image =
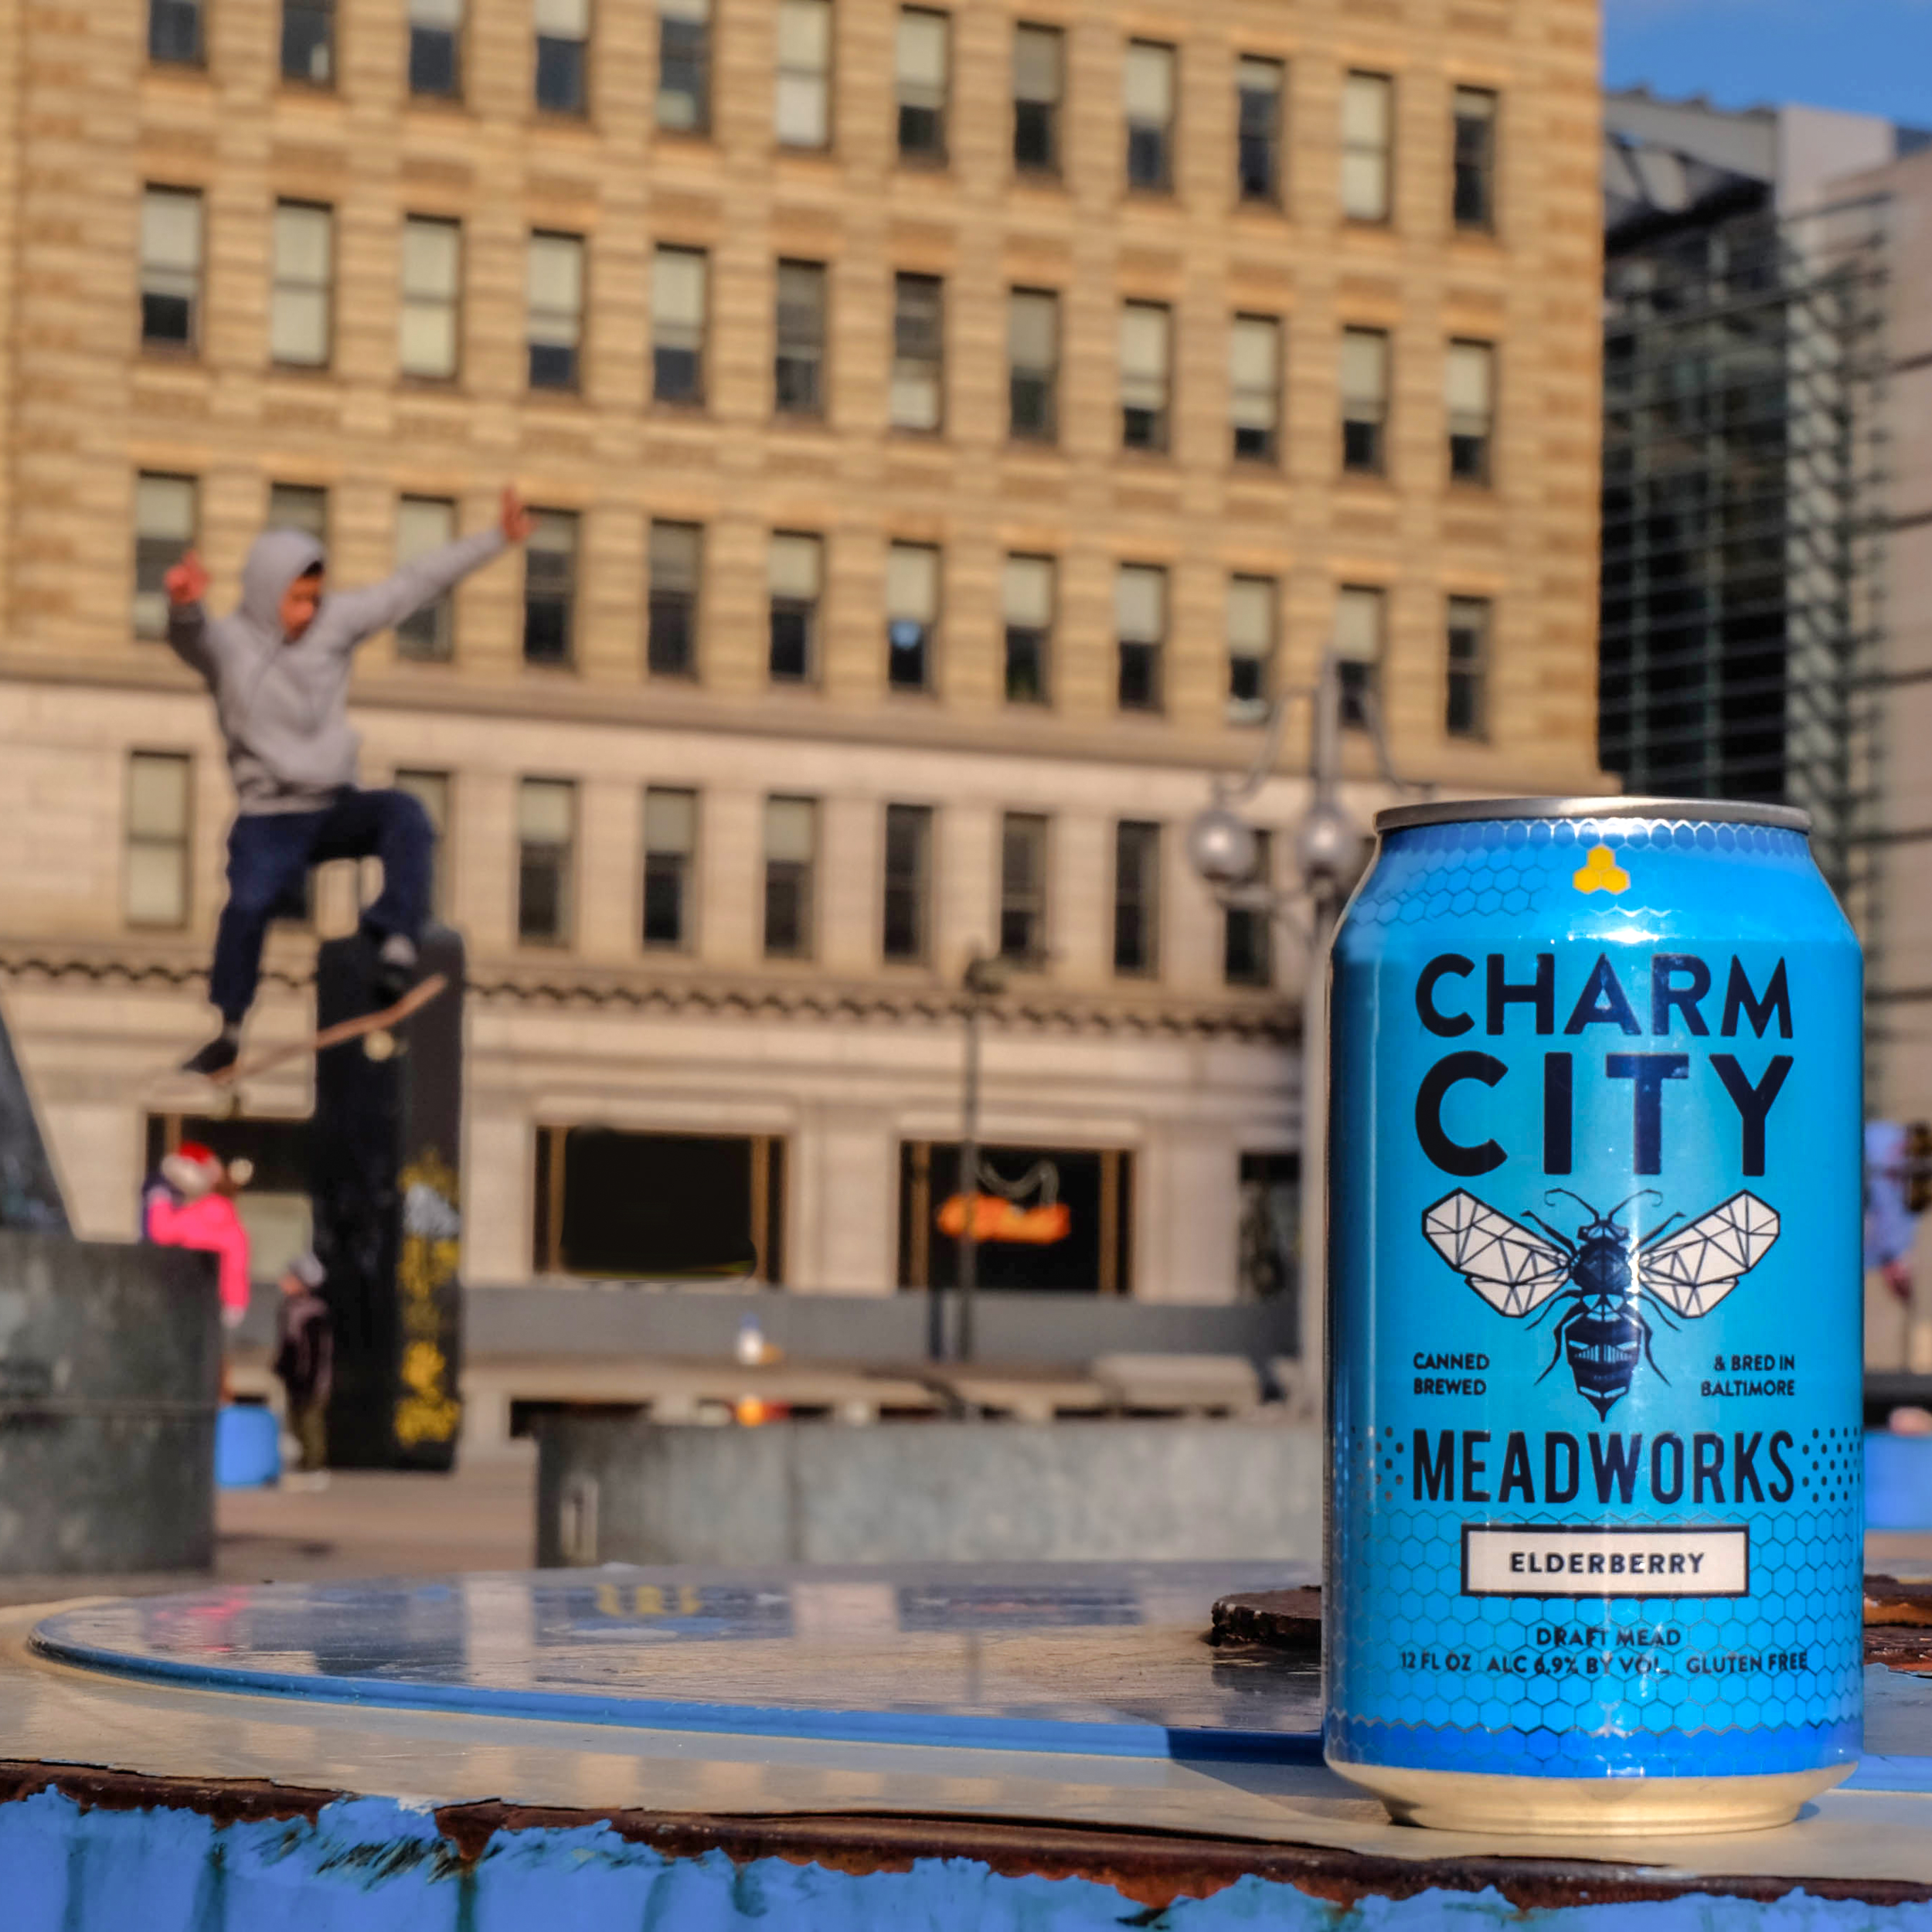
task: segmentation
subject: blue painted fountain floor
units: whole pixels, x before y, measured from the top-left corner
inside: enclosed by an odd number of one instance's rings
[[[1398,1867],[1549,1869],[1551,1861],[1719,1893],[1750,1883],[1786,1889],[1780,1904],[1716,1898],[1551,1913],[1550,1926],[1932,1930],[1932,1903],[1862,1903],[1872,1886],[1932,1901],[1932,1681],[1868,1669],[1867,1756],[1854,1779],[1779,1832],[1616,1843],[1403,1830],[1318,1762],[1318,1677],[1310,1663],[1223,1655],[1201,1641],[1214,1596],[1303,1580],[1281,1566],[1022,1566],[751,1573],[630,1568],[233,1589],[0,1615],[0,1752],[28,1781],[0,1809],[0,1930],[79,1932],[138,1923],[145,1932],[318,1932],[650,1923],[685,1932],[781,1923],[791,1932],[854,1932],[910,1922],[975,1932],[1118,1926],[1369,1927],[1515,1922],[1519,1903],[1483,1890],[1419,1891],[1386,1877]],[[1342,1914],[1278,1878],[1245,1878],[1199,1900],[1175,1898],[1151,1918],[1107,1883],[1019,1876],[964,1858],[867,1866],[655,1849],[622,1819],[805,1820],[863,1845],[868,1818],[1034,1832],[1094,1832],[1374,1861],[1390,1893]],[[498,1801],[531,1811],[459,1858],[439,1808]],[[94,1765],[140,1781],[152,1805],[95,1803],[63,1767]],[[222,1821],[205,1803],[223,1789],[267,1794],[271,1815]]]
[[[1223,1660],[1199,1640],[1216,1595],[1307,1580],[1293,1566],[1090,1566],[920,1568],[716,1575],[625,1567],[364,1583],[272,1585],[89,1605],[46,1617],[33,1634],[39,1653],[83,1668],[204,1689],[597,1724],[999,1750],[1135,1757],[1247,1756],[1311,1764],[1320,1761],[1320,1673],[1315,1659]]]

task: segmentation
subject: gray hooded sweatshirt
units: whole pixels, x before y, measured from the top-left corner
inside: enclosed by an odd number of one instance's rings
[[[382,583],[354,591],[326,591],[309,627],[298,640],[286,638],[280,617],[281,600],[296,579],[325,560],[322,546],[306,533],[270,529],[256,539],[243,566],[241,601],[231,617],[209,620],[201,604],[171,607],[168,641],[178,655],[206,679],[213,695],[241,815],[321,811],[341,788],[355,784],[360,740],[345,716],[352,655],[357,645],[430,603],[507,546],[501,531],[492,527],[415,558]]]

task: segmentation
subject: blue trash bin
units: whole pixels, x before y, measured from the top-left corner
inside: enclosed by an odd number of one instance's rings
[[[1932,1530],[1932,1436],[1912,1436],[1875,1430],[1867,1434],[1865,1442],[1866,1521],[1869,1529]]]
[[[236,1488],[271,1485],[280,1479],[281,1462],[278,1427],[272,1410],[260,1403],[225,1405],[218,1413],[216,1448],[216,1481],[219,1488]]]

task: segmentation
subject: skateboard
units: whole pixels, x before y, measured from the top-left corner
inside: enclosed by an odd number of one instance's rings
[[[211,1087],[232,1107],[239,1083],[305,1054],[316,1053],[360,1039],[369,1058],[379,1060],[390,1057],[396,1049],[393,1029],[424,1008],[447,989],[449,980],[444,974],[430,974],[413,985],[399,999],[385,1008],[340,1021],[303,1038],[240,1057],[233,1065],[216,1074],[201,1076],[176,1071],[169,1077]]]

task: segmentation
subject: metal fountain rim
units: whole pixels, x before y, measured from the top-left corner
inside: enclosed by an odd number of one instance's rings
[[[1757,825],[1809,835],[1813,827],[1810,814],[1800,808],[1738,801],[1614,795],[1434,800],[1396,805],[1376,812],[1374,824],[1377,835],[1420,826],[1493,821],[1554,818],[1569,820],[1627,818]]]

